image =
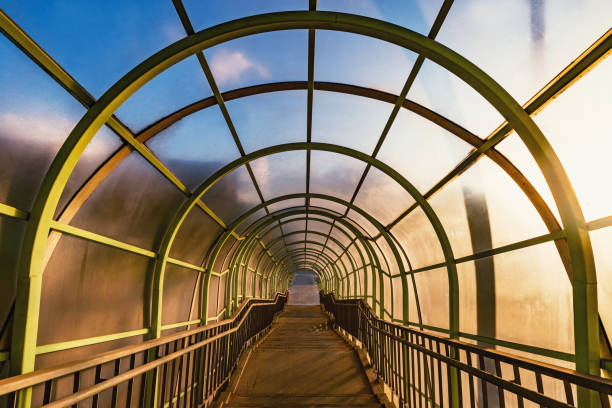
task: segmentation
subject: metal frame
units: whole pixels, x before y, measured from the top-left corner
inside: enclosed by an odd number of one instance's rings
[[[68,177],[83,150],[98,128],[111,117],[112,113],[129,95],[159,72],[194,52],[215,44],[217,34],[225,41],[239,36],[280,29],[305,28],[313,31],[318,28],[333,29],[368,35],[411,49],[441,65],[463,79],[493,105],[509,122],[502,128],[515,129],[534,157],[542,170],[559,208],[569,253],[573,286],[577,370],[594,373],[599,370],[599,337],[595,273],[587,226],[570,183],[551,147],[528,115],[538,109],[568,86],[606,54],[610,48],[609,33],[582,58],[552,81],[553,85],[531,101],[526,112],[498,85],[469,62],[442,46],[406,29],[363,17],[321,12],[286,12],[245,18],[237,22],[230,22],[196,34],[174,44],[150,58],[117,83],[97,102],[93,105],[69,137],[57,156],[39,192],[28,223],[21,265],[12,356],[13,362],[18,362],[18,371],[27,371],[33,367],[32,347],[35,346],[36,322],[47,235],[52,230],[53,212]],[[507,132],[502,129],[489,137],[469,158],[473,161],[501,140]],[[451,252],[445,252],[447,267],[452,271],[455,262]],[[25,216],[8,207],[2,214]],[[447,182],[462,171],[457,169],[445,178]],[[434,225],[440,239],[444,241],[445,232]],[[161,265],[168,261],[167,253],[160,251],[162,256]],[[418,194],[420,206],[427,204],[423,195]],[[430,214],[426,213],[433,224],[436,220],[435,213]],[[443,250],[450,250],[450,244],[443,242]],[[451,306],[451,316],[459,311]],[[312,150],[310,144],[302,147],[308,151]],[[247,27],[239,27],[246,22],[253,23]],[[4,33],[6,20],[1,20]],[[470,163],[459,165],[464,170]],[[341,147],[329,150],[341,152]]]

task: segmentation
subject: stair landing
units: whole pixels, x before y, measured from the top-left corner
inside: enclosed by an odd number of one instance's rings
[[[373,392],[357,355],[334,331],[324,329],[327,319],[318,306],[305,306],[287,305],[269,334],[252,353],[236,386],[231,395],[226,407],[337,407],[341,406],[362,407],[382,407]]]

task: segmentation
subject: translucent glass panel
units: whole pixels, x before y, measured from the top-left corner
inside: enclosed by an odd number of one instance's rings
[[[383,283],[384,295],[384,300],[383,304],[384,308],[384,316],[381,318],[391,320],[393,317],[393,291],[391,281],[391,279],[383,275],[382,279]]]
[[[319,0],[317,4],[318,10],[328,11],[335,11],[360,15],[386,21],[402,26],[406,27],[426,35],[437,13],[442,1],[438,0],[424,2],[416,0],[404,1],[406,0],[389,0],[382,2],[377,2],[365,0],[356,1],[346,0]]]
[[[219,296],[219,287],[220,279],[223,279],[223,285],[222,289],[225,290],[225,277],[220,278],[215,276],[210,276],[210,278],[207,298],[208,304],[208,318],[213,317],[217,315],[217,308]]]
[[[0,241],[0,258],[3,264],[3,270],[0,276],[0,323],[5,324],[10,312],[16,291],[17,283],[17,265],[20,253],[20,249],[26,225],[26,221],[5,217],[0,217],[0,236],[5,238]],[[10,346],[10,336],[0,336],[0,350],[8,349]]]
[[[349,201],[361,176],[365,167],[365,163],[339,154],[320,151],[312,151],[311,156],[311,174],[310,185],[312,193],[325,194]]]
[[[231,100],[226,103],[229,112],[244,149],[248,153],[266,147],[274,145],[295,142],[306,142],[306,91],[298,90],[267,93]]]
[[[195,56],[191,56],[165,70],[134,93],[116,112],[117,116],[121,119],[134,131],[140,131],[162,118],[188,105],[212,95],[210,87],[199,63]]]
[[[306,184],[306,154],[302,151],[289,151],[263,157],[252,162],[251,166],[256,179],[265,200],[289,194],[304,193]]]
[[[328,233],[330,232],[331,226],[332,225],[327,224],[327,223],[311,219],[310,217],[308,220],[308,230],[311,231],[315,231],[327,234]]]
[[[239,157],[239,152],[218,107],[212,106],[187,116],[152,138],[145,143],[165,165],[189,188],[193,190],[202,183],[217,170]]]
[[[249,232],[258,222],[262,217],[266,216],[265,209],[260,209],[255,212],[249,216],[237,227],[236,231],[240,234],[244,234],[248,228]]]
[[[401,47],[377,39],[355,34],[336,31],[316,30],[315,72],[314,77],[316,81],[323,81],[353,84],[368,88],[372,88],[396,94],[400,93],[416,57],[414,53]]]
[[[495,164],[489,159],[484,157],[440,192],[429,200],[448,234],[456,257],[470,254],[469,241],[476,252],[509,244],[547,233],[548,231],[536,210],[517,185]]]
[[[426,192],[471,152],[472,147],[456,136],[430,121],[408,110],[401,109],[396,118],[387,136],[377,157],[402,175],[422,193]]]
[[[162,306],[162,323],[167,324],[188,321],[192,306],[194,291],[199,275],[197,271],[174,265],[167,265],[164,277],[163,299]]]
[[[393,312],[394,310],[393,318],[395,319],[402,320],[404,316],[403,315],[403,300],[404,296],[402,288],[402,281],[400,276],[396,278],[392,279],[393,291],[394,291],[393,296]]]
[[[556,99],[535,117],[536,122],[552,145],[559,157],[573,185],[585,216],[588,221],[612,214],[612,195],[606,186],[606,175],[612,171],[612,163],[609,154],[612,144],[609,122],[610,102],[609,90],[612,84],[612,58],[608,57]]]
[[[384,237],[382,237],[375,241],[377,245],[385,259],[388,267],[385,272],[391,275],[396,275],[400,273],[399,265],[398,264],[397,259],[394,252],[393,252],[391,247],[388,243]],[[381,263],[385,262],[381,259],[380,259]]]
[[[416,288],[418,295],[423,324],[436,327],[448,329],[449,321],[449,304],[448,277],[446,268],[439,268],[414,274]]]
[[[468,85],[453,74],[433,62],[426,60],[408,94],[408,98],[429,108],[453,121],[482,138],[486,137],[503,121],[503,117],[481,96]]]
[[[387,225],[415,202],[412,196],[399,184],[380,170],[372,167],[368,173],[355,200],[355,204],[375,218],[383,225]]]
[[[350,218],[354,223],[359,224],[362,229],[366,231],[366,235],[374,236],[378,234],[379,230],[371,223],[366,218],[356,211],[350,210],[348,213],[348,218]]]
[[[0,186],[0,202],[28,211],[45,174],[54,156],[69,133],[85,111],[66,91],[54,82],[48,75],[32,62],[15,46],[3,36],[0,39],[0,59],[3,67],[0,71],[0,137],[0,172],[2,179]],[[11,7],[16,9],[17,3]]]
[[[227,21],[245,17],[250,15],[293,10],[308,10],[308,0],[268,0],[264,1],[236,0],[229,2],[223,0],[219,0],[203,2],[196,0],[185,0],[184,4],[193,25],[196,30],[201,30],[221,23]]]
[[[270,213],[276,213],[282,210],[288,210],[294,207],[303,207],[305,200],[304,198],[297,198],[295,199],[291,199],[285,200],[268,205],[267,207]]]
[[[315,91],[314,96],[312,126],[312,141],[342,145],[371,155],[390,115],[393,105],[373,99],[335,92]]]
[[[132,153],[118,165],[93,193],[70,222],[71,225],[147,249],[155,248],[164,233],[170,219],[181,203],[185,200],[185,196],[137,153]]]
[[[311,206],[314,207],[324,208],[325,209],[330,210],[334,213],[338,214],[342,214],[346,211],[347,207],[341,204],[328,200],[320,199],[316,198],[312,198],[310,201]]]
[[[301,231],[305,231],[306,227],[306,223],[305,220],[297,220],[289,222],[282,224],[283,231],[287,234],[293,232]]]
[[[38,341],[40,345],[110,334],[143,328],[147,325],[145,311],[149,308],[145,301],[148,291],[146,285],[153,263],[151,259],[114,248],[65,235],[61,239],[45,270],[43,281],[40,314]]]
[[[103,2],[88,2],[66,3],[48,2],[35,7],[19,2],[12,2],[3,4],[4,9],[29,35],[94,96],[98,97],[117,80],[140,62],[161,49],[185,36],[184,31],[173,7],[170,2],[127,2],[119,0],[112,0]]]
[[[247,36],[221,44],[204,51],[219,89],[224,91],[263,83],[302,80],[307,80],[307,53],[308,35],[306,30],[285,30]]]
[[[509,341],[571,353],[574,347],[573,332],[572,292],[571,285],[553,243],[544,244],[493,256],[495,297],[494,304],[489,304],[489,308],[494,308],[496,338]],[[474,304],[480,295],[485,297],[486,293],[479,293],[478,269],[472,263],[459,267],[460,295],[460,304],[465,306],[465,314],[461,319],[462,331],[478,329],[477,320],[479,312]]]
[[[591,232],[591,238],[597,271],[597,284],[598,292],[599,314],[609,337],[612,332],[612,251],[609,249],[612,242],[612,228],[606,228]]]
[[[454,4],[439,34],[437,39],[473,62],[490,75],[509,91],[520,103],[524,103],[551,79],[609,29],[612,18],[612,4],[605,0],[574,1],[570,0],[563,0],[551,2],[519,2],[510,0],[498,1],[493,3],[470,0]]]
[[[535,160],[525,145],[516,133],[512,132],[509,136],[496,146],[496,149],[508,158],[519,170],[533,186],[542,197],[557,219],[560,220],[560,218],[557,207],[546,181]]]
[[[206,192],[202,198],[205,204],[209,206],[228,226],[232,221],[245,212],[255,206],[261,203],[251,179],[246,168],[243,166],[226,175]]]
[[[55,214],[56,219],[60,215],[77,192],[100,166],[121,147],[122,141],[117,135],[106,126],[103,126],[93,138],[85,149],[73,171],[70,176],[59,201]]]
[[[177,259],[196,265],[200,265],[204,259],[210,247],[223,230],[213,219],[198,207],[196,206],[189,212],[177,233],[173,244],[170,251],[170,256]]]
[[[403,248],[413,269],[424,267],[444,262],[444,257],[439,240],[429,220],[420,207],[414,210],[395,226],[391,231],[398,240]]]

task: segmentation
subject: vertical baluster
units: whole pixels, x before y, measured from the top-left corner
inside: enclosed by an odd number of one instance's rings
[[[438,365],[438,381],[439,397],[438,404],[440,408],[444,407],[443,389],[442,368],[442,363],[440,359],[439,358],[437,359]],[[436,351],[439,355],[441,354],[440,349],[440,342],[436,340]]]
[[[541,372],[535,371],[536,385],[537,390],[540,394],[544,394],[543,384]],[[539,406],[542,407],[542,405]]]
[[[47,380],[45,383],[44,389],[43,400],[43,405],[46,404],[50,403],[51,392],[53,380]],[[11,404],[8,404],[8,407],[11,407]]]
[[[417,365],[417,377],[418,401],[418,407],[421,408],[423,405],[423,382],[421,364],[421,353],[417,348],[416,353],[417,357],[416,361]],[[416,345],[420,345],[420,335],[416,335],[415,342]]]
[[[94,384],[98,384],[101,380],[101,366],[102,365],[98,364],[95,369],[95,375]],[[92,408],[96,408],[98,407],[98,403],[99,395],[97,394],[92,397]]]
[[[451,379],[452,381],[451,374],[451,365],[447,364],[446,363],[447,384],[447,394],[449,405],[450,406],[452,406],[452,390],[451,383],[452,385]],[[451,357],[449,345],[448,344],[444,344],[445,353],[446,357]]]
[[[170,364],[170,362],[166,362],[168,363],[163,364],[162,375],[161,389],[160,402],[161,406],[163,407],[165,403],[166,390],[168,365]],[[164,356],[169,354],[170,343],[166,343],[165,346],[165,351]]]
[[[504,391],[502,387],[496,387],[498,388],[499,402],[499,406],[503,408],[504,406],[505,408],[505,400]],[[500,361],[497,359],[495,359],[495,367],[496,375],[500,378],[502,378],[502,374]]]
[[[474,382],[474,378],[472,374],[468,374],[469,385],[470,403],[470,407],[473,408],[475,407],[475,403]],[[473,366],[472,361],[471,352],[470,352],[466,350],[466,354],[467,364],[471,367]]]
[[[411,372],[411,378],[412,400],[412,406],[416,408],[417,402],[417,395],[416,391],[417,387],[417,382],[415,374],[416,373],[415,366],[415,356],[416,352],[413,346],[414,344],[414,335],[410,332],[410,343],[411,345],[410,350]]]
[[[178,357],[179,361],[178,368],[178,383],[176,389],[176,406],[179,407],[180,405],[181,392],[183,375],[183,369],[184,355],[180,355],[182,356]],[[170,408],[174,406],[171,402]],[[184,343],[184,338],[183,340],[183,345]]]
[[[518,385],[521,385],[520,373],[519,368],[518,366],[513,364],[514,383]],[[518,408],[523,408],[524,406],[523,397],[519,395],[517,395],[517,404]],[[571,396],[571,388],[570,390],[570,398]]]
[[[193,352],[189,352],[186,356],[185,379],[184,391],[183,396],[183,408],[187,408],[187,402],[189,398],[189,391],[193,388],[192,365],[191,357]]]
[[[428,356],[429,363],[430,383],[430,404],[431,408],[435,407],[436,384],[435,377],[435,362],[433,356]],[[433,346],[431,337],[428,340],[428,349],[433,351]]]
[[[130,408],[131,406],[133,387],[134,378],[133,377],[128,380],[128,383],[126,397],[126,408]],[[135,365],[135,354],[131,354],[130,356],[129,369],[130,370],[134,369]]]
[[[73,393],[77,393],[79,391],[80,383],[80,372],[75,372],[73,375]],[[77,408],[77,404],[75,404],[71,406],[74,408]]]
[[[488,383],[484,380],[481,379],[480,384],[481,382],[483,401],[484,407],[488,406]],[[483,371],[486,371],[484,356],[479,354],[478,359],[479,365],[479,369]]]
[[[116,408],[117,396],[118,386],[116,385],[112,387],[111,406],[112,408]],[[120,367],[120,358],[116,358],[114,364],[114,370],[113,372],[115,377],[119,375]]]

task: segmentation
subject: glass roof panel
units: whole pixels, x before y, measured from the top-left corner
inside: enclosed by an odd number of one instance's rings
[[[450,184],[459,184],[458,191],[462,191],[463,199],[457,199],[444,205],[449,207],[449,213],[437,213],[441,221],[449,235],[466,233],[450,229],[454,226],[465,226],[465,221],[449,221],[447,216],[456,219],[467,218],[468,230],[472,230],[471,237],[472,245],[477,252],[509,244],[541,235],[549,232],[541,218],[531,203],[512,179],[487,157],[484,157]],[[464,243],[461,248],[454,248],[456,257],[470,254],[458,253],[459,249],[468,249]]]
[[[356,211],[350,210],[347,215],[349,219],[353,220],[357,224],[371,236],[377,235],[379,231],[377,230],[375,226],[370,223],[366,218]]]
[[[334,92],[314,91],[312,141],[330,143],[345,146],[368,154],[372,153],[390,115],[393,105],[373,99]]]
[[[176,235],[174,242],[170,250],[170,256],[176,259],[181,260],[196,265],[200,265],[204,259],[208,250],[215,240],[223,231],[219,225],[207,214],[203,210],[198,207],[194,207],[187,215]]]
[[[405,109],[401,109],[394,122],[382,146],[377,158],[383,161],[401,174],[417,188],[423,194],[458,164],[471,151],[472,147],[458,137],[426,119]]]
[[[288,209],[292,207],[300,207],[304,205],[305,200],[302,198],[298,198],[294,199],[285,200],[275,203],[271,204],[267,206],[269,211],[272,213],[285,209]]]
[[[232,100],[226,103],[229,112],[244,149],[248,153],[273,145],[295,142],[306,142],[306,91],[298,90],[292,91],[275,92],[250,96]]]
[[[447,329],[449,325],[449,315],[448,317],[449,305],[448,276],[446,268],[437,268],[439,269],[430,270],[415,274],[413,275],[416,282],[416,290],[418,295],[423,324]]]
[[[314,233],[313,234],[312,232],[307,234],[307,240],[312,241],[318,242],[324,245],[328,237]],[[337,252],[338,254],[340,253],[338,252]]]
[[[223,177],[220,181],[215,184],[203,195],[202,199],[207,206],[211,208],[228,226],[236,218],[243,213],[261,202],[246,168],[242,166]]]
[[[308,0],[269,0],[263,1],[241,0],[233,0],[230,2],[223,0],[216,0],[203,2],[198,0],[184,0],[183,2],[186,10],[190,16],[192,24],[197,31],[228,21],[252,15],[281,11],[300,10],[308,10]]]
[[[297,231],[303,231],[306,229],[306,225],[305,220],[290,220],[292,221],[282,224],[282,226],[283,230],[286,234]]]
[[[140,131],[162,118],[188,105],[212,95],[210,87],[196,57],[192,56],[172,66],[151,80],[138,90],[126,101],[122,104],[116,112],[117,116],[134,131]]]
[[[307,80],[307,30],[286,30],[282,31],[258,34],[240,38],[221,44],[206,50],[205,54],[219,89],[223,91],[264,83],[286,81]]]
[[[170,219],[180,204],[186,199],[185,195],[164,177],[150,164],[137,153],[133,152],[118,165],[103,181],[82,206],[71,221],[70,225],[103,235],[111,238],[147,249],[154,249],[161,238]]]
[[[427,59],[423,65],[413,85],[408,94],[408,98],[440,114],[462,126],[483,139],[488,135],[504,121],[503,117],[481,96],[467,84],[450,72]]]
[[[323,30],[316,30],[315,70],[314,77],[315,81],[320,81],[346,83],[380,90],[394,94],[399,94],[408,76],[416,56],[413,52],[387,42],[361,35],[337,31]]]
[[[526,2],[507,0],[491,2],[484,2],[477,0],[455,2],[438,36],[438,40],[469,59],[490,75],[503,86],[522,104],[526,101],[609,29],[612,18],[612,2],[605,0],[575,1],[571,0],[539,1]]]
[[[326,234],[330,232],[331,226],[329,224],[311,219],[309,217],[308,224],[308,228],[310,231],[314,231],[321,232]]]
[[[135,66],[154,53],[185,36],[185,34],[172,3],[168,1],[158,1],[154,2],[136,1],[109,0],[101,2],[42,2],[33,7],[31,3],[19,2],[3,2],[3,8],[28,34],[95,97],[99,97],[115,82]]]
[[[608,334],[612,328],[612,251],[610,251],[610,242],[612,242],[612,228],[608,228],[592,231],[590,235],[594,253],[597,272],[598,288],[598,295],[599,311],[602,322]]]
[[[369,171],[357,196],[355,202],[356,205],[367,212],[384,225],[388,224],[414,203],[412,196],[402,187],[390,177],[376,168],[372,167]]]
[[[213,106],[188,116],[169,127],[147,141],[146,144],[152,151],[189,189],[193,190],[217,170],[226,164],[240,157],[237,147],[217,106]]]
[[[343,214],[346,210],[346,206],[329,200],[325,200],[316,198],[311,198],[310,201],[311,208],[316,207],[323,209],[331,210],[337,214]]]
[[[98,132],[85,149],[73,171],[70,176],[62,194],[56,210],[56,219],[77,192],[97,169],[118,149],[122,146],[122,139],[105,125]]]
[[[325,194],[349,201],[361,176],[365,167],[365,163],[340,154],[321,151],[311,151],[311,164],[310,189],[312,193]]]
[[[394,227],[391,230],[406,252],[411,265],[413,269],[424,267],[436,264],[444,261],[444,256],[437,236],[429,220],[420,207],[414,210]]]
[[[254,213],[248,217],[237,227],[237,231],[241,234],[243,234],[247,228],[248,228],[254,223],[258,220],[259,220],[266,215],[265,211],[262,207],[262,209],[258,210]]]
[[[422,34],[427,35],[440,7],[442,0],[431,0],[427,1],[411,0],[387,0],[380,2],[369,0],[318,0],[317,5],[318,10],[327,11],[334,11],[361,15],[390,22],[402,26],[409,28]]]
[[[293,193],[304,193],[306,186],[306,155],[304,151],[290,151],[266,156],[258,159],[250,164],[265,201],[266,200]]]
[[[0,60],[2,64],[0,71],[0,143],[0,172],[3,181],[0,185],[0,202],[13,206],[25,211],[29,210],[43,178],[55,155],[71,130],[86,110],[58,85],[43,71],[3,36],[0,36]]]
[[[162,324],[166,324],[183,322],[189,320],[189,316],[192,304],[190,301],[197,283],[198,273],[192,270],[182,267],[170,264],[164,274],[164,302],[162,302]]]
[[[495,148],[510,160],[535,188],[542,197],[554,214],[559,221],[560,217],[551,192],[542,173],[539,168],[535,160],[525,145],[516,133],[512,132],[509,136],[496,146]],[[611,207],[609,213],[612,213]]]
[[[572,183],[587,221],[607,216],[612,214],[612,191],[606,187],[608,175],[612,173],[612,160],[610,160],[610,152],[612,148],[612,140],[609,121],[611,104],[610,99],[610,89],[612,89],[612,58],[608,57],[552,102],[535,117],[536,122],[557,153]]]
[[[495,281],[496,337],[503,340],[572,353],[574,349],[572,297],[572,288],[554,244],[549,242],[534,247],[530,247],[497,255],[492,258],[495,268]],[[533,313],[536,306],[538,313]]]

